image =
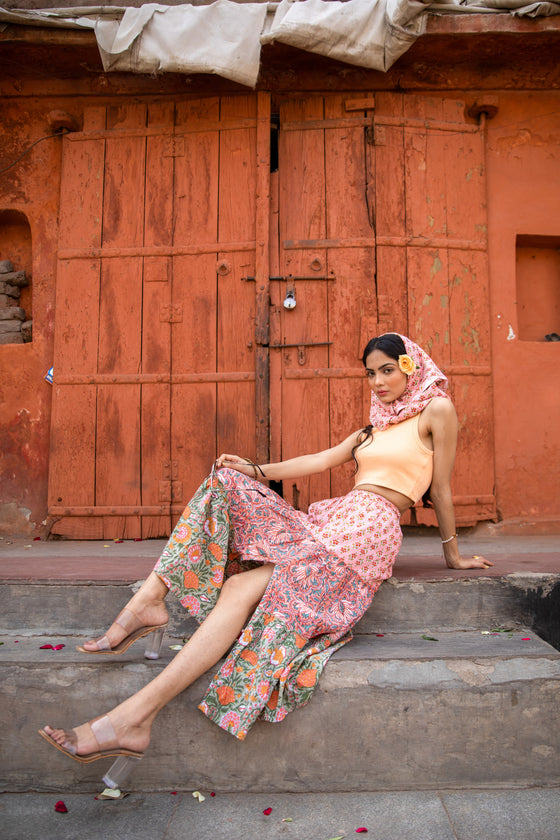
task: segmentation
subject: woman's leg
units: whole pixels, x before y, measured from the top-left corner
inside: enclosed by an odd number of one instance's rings
[[[149,576],[127,604],[126,609],[130,610],[138,620],[129,629],[125,629],[119,624],[113,623],[105,635],[111,648],[116,647],[125,637],[138,628],[165,624],[168,619],[168,613],[164,600],[169,591],[167,587],[154,571]],[[99,639],[85,642],[83,648],[94,652],[98,650]]]
[[[216,663],[229,649],[263,596],[274,568],[273,564],[264,564],[258,568],[232,576],[224,584],[216,606],[182,649],[162,672],[138,692],[108,713],[119,747],[143,752],[149,744],[151,727],[158,712],[172,699],[184,690]],[[97,743],[88,723],[73,730],[72,740],[77,740],[77,754],[86,755],[97,750]],[[46,725],[45,730],[60,745],[69,740],[69,733]]]

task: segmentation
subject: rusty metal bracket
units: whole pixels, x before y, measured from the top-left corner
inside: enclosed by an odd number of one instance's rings
[[[301,281],[335,281],[336,277],[332,274],[327,276],[323,275],[319,276],[315,275],[311,276],[298,276],[289,275],[285,276],[270,276],[269,281],[288,281],[292,282]],[[246,276],[241,278],[242,281],[250,281],[254,282],[256,278],[253,276]]]
[[[475,121],[480,123],[482,115],[487,119],[491,119],[497,114],[499,106],[499,99],[495,96],[485,96],[477,100],[471,104],[466,106],[465,111],[466,115]]]
[[[306,361],[305,347],[328,346],[333,342],[301,342],[299,343],[287,343],[269,344],[269,349],[297,348],[298,352],[298,364],[304,366]]]

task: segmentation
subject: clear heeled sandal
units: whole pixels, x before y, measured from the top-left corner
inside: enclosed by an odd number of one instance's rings
[[[97,650],[89,650],[81,646],[77,646],[76,650],[83,653],[98,655],[119,655],[125,652],[138,639],[148,636],[144,655],[146,659],[154,660],[159,658],[164,633],[169,623],[151,626],[144,626],[131,631],[131,629],[139,620],[131,610],[125,608],[117,617],[114,622],[124,629],[128,634],[120,643],[112,648],[106,635],[96,640]]]
[[[113,790],[121,788],[122,784],[141,760],[141,757],[123,756],[119,756],[111,766],[106,774],[102,777],[102,781],[105,786]]]
[[[38,730],[39,734],[50,744],[64,754],[82,764],[88,764],[104,758],[117,757],[102,779],[103,784],[112,789],[118,789],[143,757],[144,753],[108,745],[115,743],[117,739],[110,718],[106,715],[89,723],[99,748],[96,752],[83,755],[76,754],[77,744],[76,737],[73,730],[65,732],[66,740],[61,744],[54,740],[44,729]]]

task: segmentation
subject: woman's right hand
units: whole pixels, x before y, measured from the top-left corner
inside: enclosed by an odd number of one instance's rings
[[[253,477],[254,473],[254,468],[245,458],[235,455],[223,453],[216,460],[215,465],[217,469],[222,468],[232,468],[248,476]]]
[[[474,555],[471,557],[462,557],[460,554],[459,557],[451,559],[445,558],[447,567],[458,570],[482,568],[483,569],[493,566],[495,564],[484,557],[480,555]]]

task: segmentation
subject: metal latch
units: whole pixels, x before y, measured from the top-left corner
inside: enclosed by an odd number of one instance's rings
[[[306,361],[306,356],[305,347],[328,346],[332,344],[332,342],[306,342],[304,343],[289,343],[269,344],[269,349],[297,348],[298,352],[298,364],[304,365]]]
[[[335,281],[335,275],[323,276],[314,275],[310,276],[299,276],[289,275],[287,276],[270,276],[268,281],[286,281],[290,282],[303,281]],[[241,278],[242,281],[254,281],[256,280],[255,276],[246,276]]]

